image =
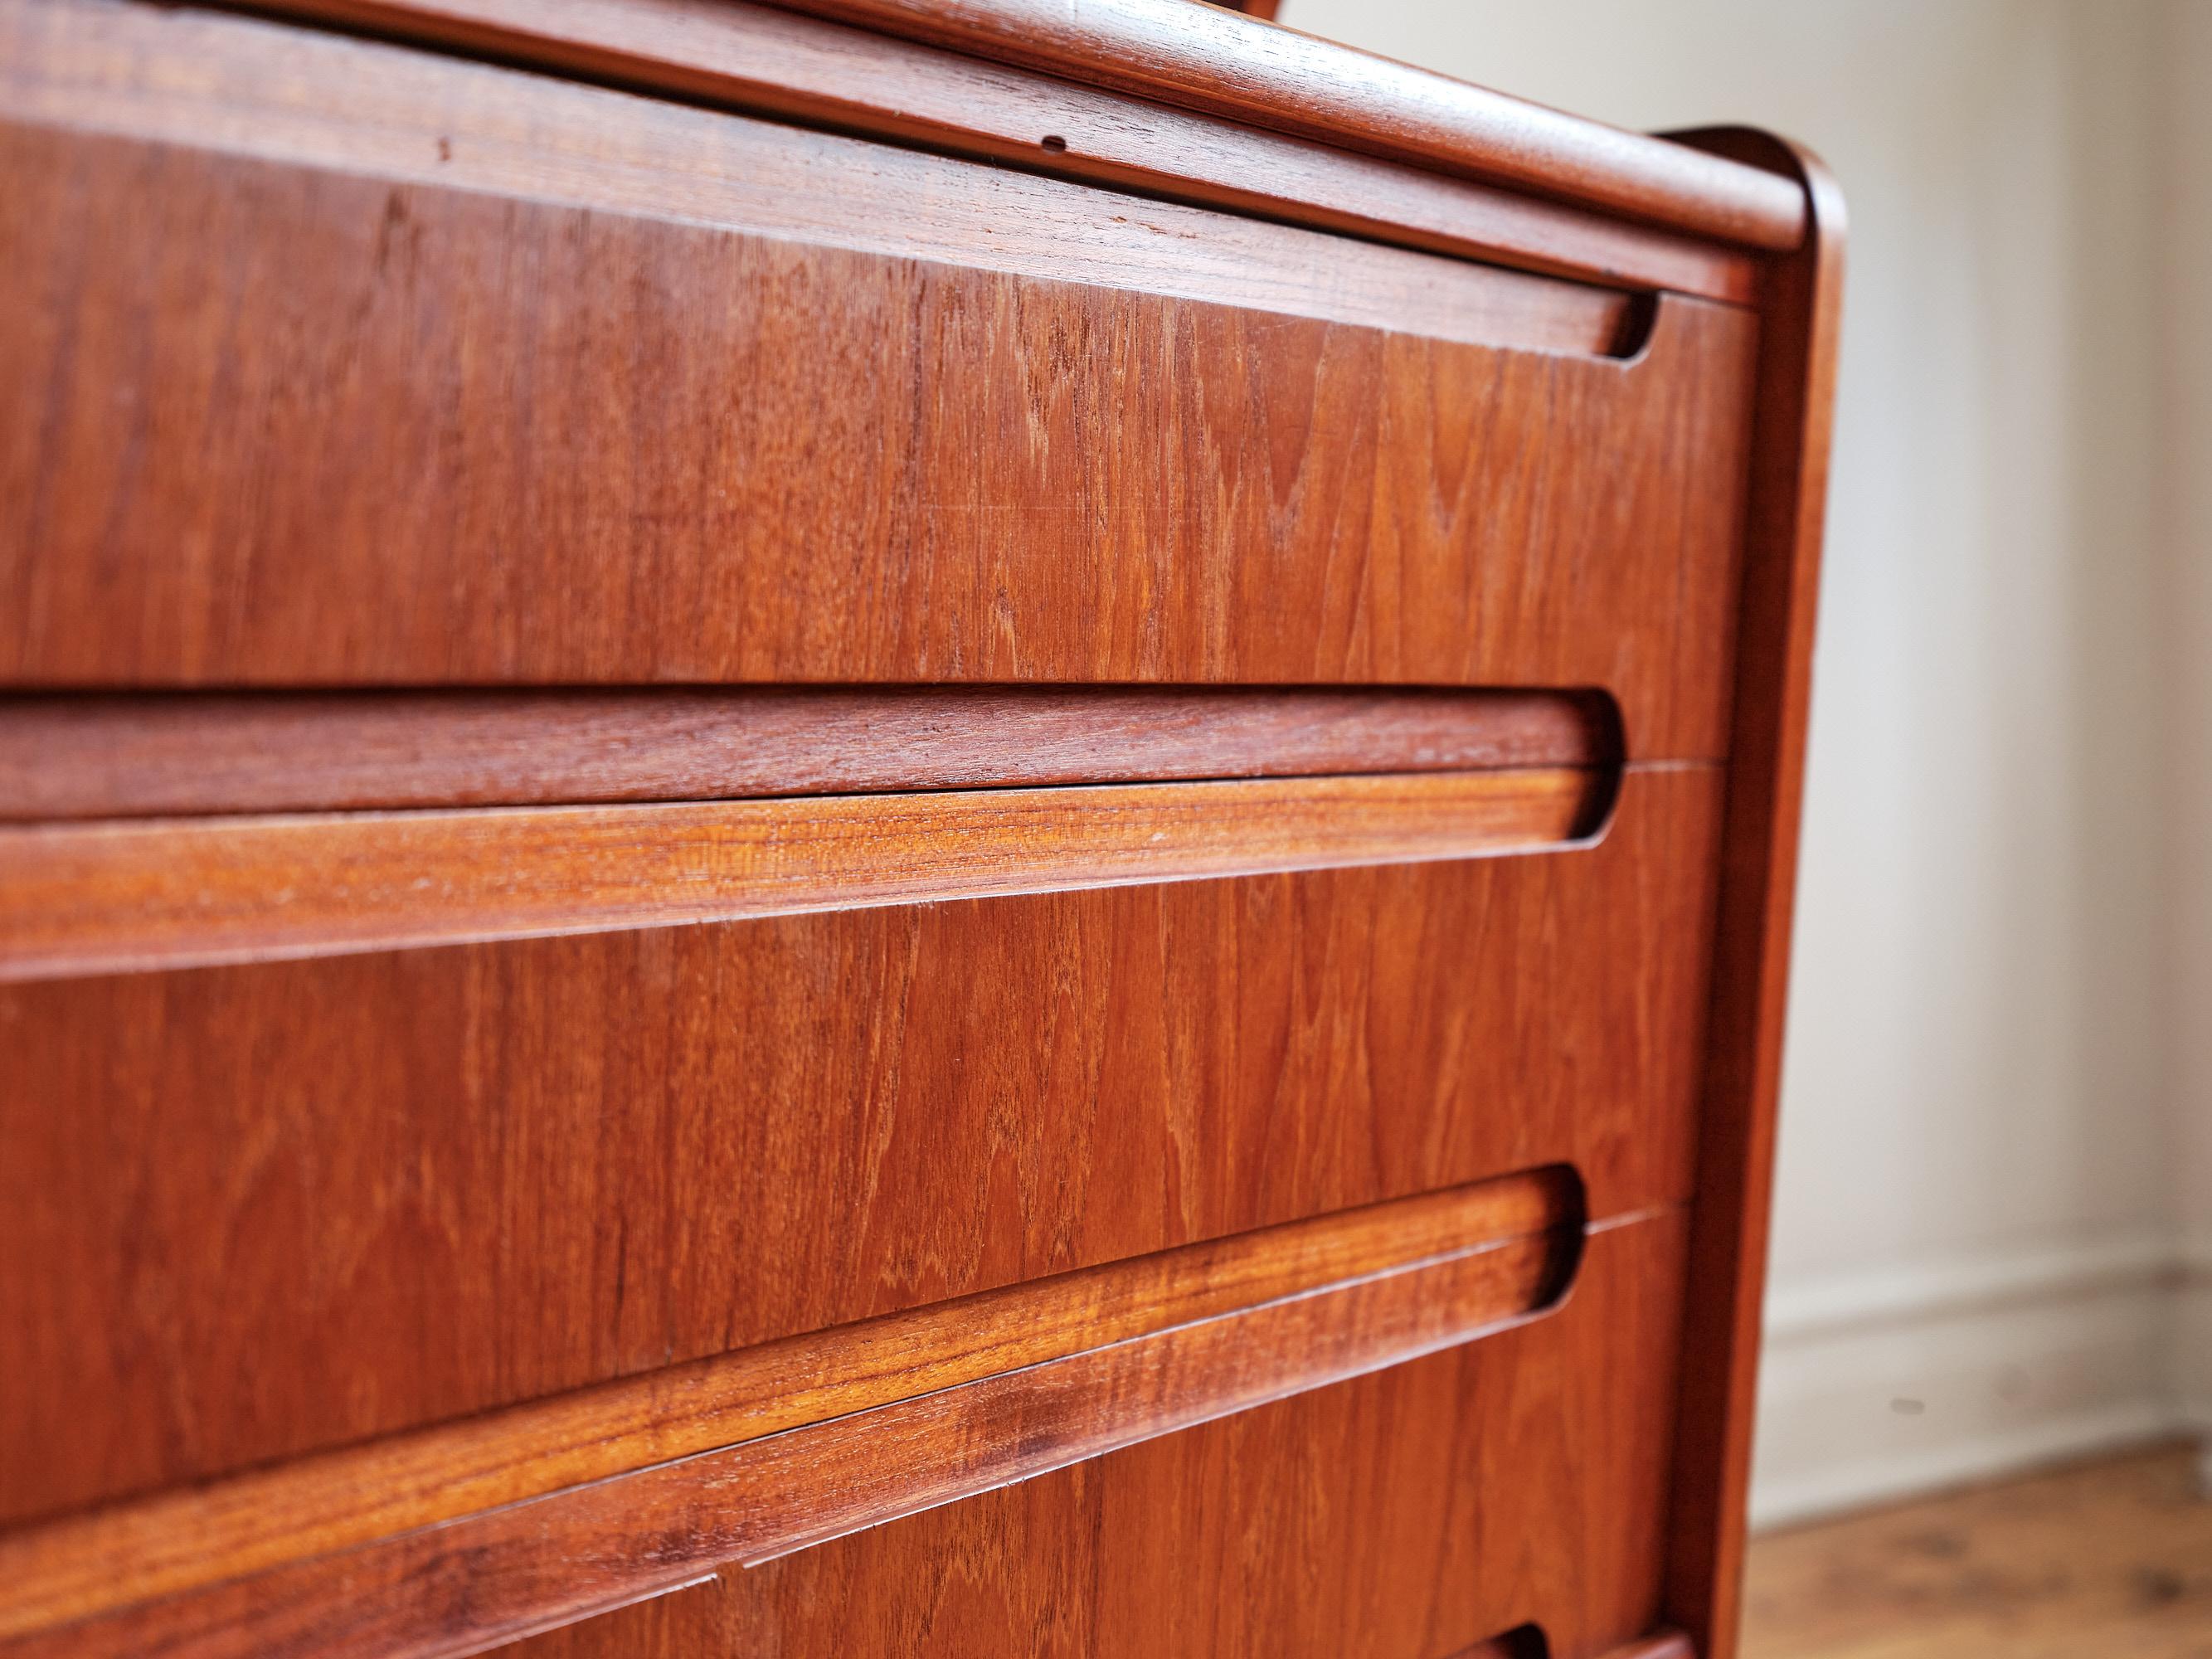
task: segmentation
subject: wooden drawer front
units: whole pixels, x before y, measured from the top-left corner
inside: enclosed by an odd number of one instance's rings
[[[1325,1654],[1417,1659],[1729,1658],[1833,324],[1833,207],[1765,140],[1708,134],[1748,168],[1374,67],[1377,124],[1243,97],[1238,64],[1148,56],[1145,42],[1259,25],[1150,0],[1031,19],[1045,56],[998,38],[1024,10],[933,0],[623,1],[540,11],[504,0],[289,0],[379,40],[221,10],[0,0],[0,233],[19,287],[1,319],[0,732],[1,1656],[314,1655]],[[1119,68],[1076,72],[1095,34]]]
[[[1556,1167],[1103,1267],[247,1474],[236,1481],[1,1540],[0,1638],[25,1659],[58,1655],[449,1655],[681,1589],[708,1572],[758,1567],[890,1522],[892,1544],[738,1586],[738,1630],[713,1606],[690,1651],[787,1650],[776,1627],[789,1621],[805,1650],[832,1634],[823,1607],[858,1601],[887,1650],[958,1651],[1054,1611],[1078,1651],[1205,1652],[1207,1624],[1273,1651],[1273,1626],[1297,1629],[1304,1651],[1355,1626],[1354,1652],[1457,1651],[1465,1635],[1540,1621],[1571,1652],[1595,1651],[1649,1624],[1657,1582],[1659,1449],[1673,1386],[1683,1232],[1679,1212],[1585,1236],[1572,1172]],[[975,1559],[962,1501],[1164,1437],[1166,1468],[1117,1495],[1118,1465],[1085,1479],[1072,1516],[1057,1486],[1030,1507],[1036,1524],[998,1537],[983,1589],[1003,1607],[933,1608],[947,1564]],[[1199,1602],[1157,1600],[1144,1581],[1211,1559],[1221,1568]],[[1315,1511],[1294,1498],[1327,1469],[1353,1466],[1366,1478]],[[1508,1510],[1536,1563],[1492,1544],[1491,1511]],[[1231,1608],[1213,1598],[1243,1578],[1277,1580]],[[1473,1559],[1472,1575],[1431,1576],[1437,1553]],[[617,1625],[586,1651],[635,1650]],[[1192,1436],[1206,1422],[1225,1424],[1231,1450]],[[1270,1402],[1304,1396],[1318,1409],[1286,1416]],[[1384,1378],[1380,1402],[1354,1380]]]
[[[793,1659],[851,1654],[1098,1656],[1109,1659],[1242,1654],[1353,1659],[1523,1659],[1530,1647],[1485,1639],[1536,1625],[1551,1659],[1647,1653],[1638,1638],[1656,1624],[1680,1310],[1684,1224],[1672,1215],[1594,1236],[1571,1301],[1553,1316],[1447,1352],[1236,1416],[805,1552],[501,1650],[519,1659],[711,1659],[771,1652]],[[1650,1659],[1689,1659],[1686,1650],[1653,1644]]]
[[[1701,768],[1631,773],[1611,832],[1589,850],[895,908],[307,962],[0,987],[13,1079],[0,1095],[0,1187],[19,1246],[0,1261],[0,1320],[26,1346],[0,1430],[0,1485],[11,1519],[46,1513],[1067,1269],[1545,1164],[1574,1164],[1599,1220],[1684,1199],[1690,1182],[1721,776]]]
[[[0,481],[27,509],[0,521],[0,587],[19,623],[0,638],[0,678],[22,686],[1091,679],[1604,685],[1620,697],[1635,755],[1711,758],[1724,750],[1755,318],[1735,306],[1665,295],[1632,361],[1604,354],[1638,324],[1638,303],[1610,291],[250,20],[55,0],[14,0],[0,15],[12,76],[0,84],[0,234],[33,284],[0,334]]]

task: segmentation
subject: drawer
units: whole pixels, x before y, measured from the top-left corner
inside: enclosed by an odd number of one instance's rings
[[[1347,1654],[1415,1659],[1729,1658],[1834,313],[1834,238],[1817,175],[1761,138],[1706,135],[1753,167],[1598,129],[1279,33],[1248,61],[1152,50],[1248,21],[1160,0],[1035,10],[922,0],[611,1],[543,16],[499,0],[285,0],[295,20],[78,0],[0,0],[0,232],[17,285],[1,331],[0,737],[1,1656],[895,1653]]]
[[[576,1627],[555,1644],[576,1652],[967,1651],[1008,1642],[1026,1651],[1455,1653],[1498,1632],[1522,1632],[1506,1652],[1608,1654],[1650,1625],[1657,1607],[1685,1236],[1680,1211],[1586,1231],[1574,1172],[1557,1166],[1061,1275],[247,1474],[229,1483],[103,1512],[0,1543],[8,1572],[0,1626],[22,1659],[147,1652],[449,1654],[662,1595],[666,1607]]]
[[[866,1651],[953,1655],[985,1651],[1110,1656],[1238,1653],[1381,1659],[1586,1659],[1647,1652],[1638,1638],[1657,1621],[1685,1237],[1677,1214],[1599,1233],[1591,1240],[1570,1300],[1554,1314],[1443,1353],[1205,1425],[1000,1492],[887,1525],[502,1650],[522,1659],[778,1653],[790,1659]]]
[[[15,75],[0,86],[1,234],[33,282],[0,356],[0,478],[31,510],[0,520],[0,584],[21,621],[0,636],[0,683],[47,687],[1093,680],[1606,686],[1640,758],[1711,758],[1725,752],[1757,318],[1737,304],[1600,288],[253,20],[58,0],[16,0],[0,23]]]
[[[5,1191],[21,1246],[0,1261],[0,1310],[32,1352],[0,1428],[0,1486],[13,1519],[54,1511],[1050,1273],[1554,1162],[1577,1169],[1599,1221],[1683,1200],[1692,1176],[1720,781],[1709,769],[1631,773],[1610,830],[1582,850],[866,909],[561,939],[0,986],[15,1085],[0,1095]]]

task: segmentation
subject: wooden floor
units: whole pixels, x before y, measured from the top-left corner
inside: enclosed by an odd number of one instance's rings
[[[2212,1505],[2198,1493],[2191,1449],[2176,1446],[1760,1537],[1754,1541],[1749,1564],[1745,1659],[2212,1659]]]

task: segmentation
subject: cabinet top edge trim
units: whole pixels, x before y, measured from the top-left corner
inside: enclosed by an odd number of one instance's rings
[[[1426,246],[1462,243],[1480,256],[1540,269],[1749,302],[1748,276],[1729,262],[1799,246],[1806,222],[1803,192],[1791,179],[1662,137],[1627,132],[1191,0],[233,0],[237,9],[377,35],[637,89],[842,125],[898,141],[949,146],[1073,176],[1198,196],[1245,210],[1283,212]],[[1114,112],[1090,124],[1107,141],[1101,155],[1041,145],[1030,109],[1059,100]],[[854,72],[824,82],[806,72],[809,51],[844,57]],[[1285,179],[1284,201],[1243,201],[1253,179]],[[935,82],[959,83],[958,106],[937,111],[929,94]]]

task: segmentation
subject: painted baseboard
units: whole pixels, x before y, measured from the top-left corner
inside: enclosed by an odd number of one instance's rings
[[[1779,1526],[2171,1435],[2183,1425],[2175,1364],[2179,1300],[2197,1278],[2172,1240],[2146,1237],[2037,1249],[1780,1286],[1770,1299],[1752,1499],[1753,1526]]]
[[[2185,1429],[2199,1438],[2199,1480],[2207,1497],[2212,1498],[2212,1239],[2194,1241],[2184,1257],[2173,1323],[2171,1370]]]
[[[1750,1522],[1755,1530],[1778,1528],[2033,1471],[2042,1467],[2166,1440],[2180,1431],[2172,1407],[2152,1397],[2073,1412],[2040,1422],[1956,1437],[1925,1450],[1826,1461],[1828,1467],[1789,1471],[1760,1470],[1755,1477]],[[2212,1443],[2207,1443],[2205,1480],[2212,1486]]]

